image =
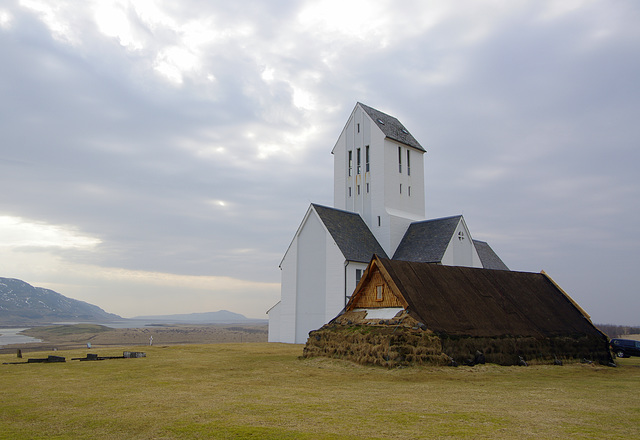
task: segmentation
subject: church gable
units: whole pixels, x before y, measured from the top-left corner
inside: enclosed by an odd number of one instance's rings
[[[441,261],[442,264],[452,266],[477,267],[481,269],[482,265],[470,233],[462,215],[459,220],[454,230]]]

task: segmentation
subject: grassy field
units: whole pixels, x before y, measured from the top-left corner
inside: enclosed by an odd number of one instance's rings
[[[385,369],[320,358],[300,360],[302,346],[260,343],[122,347],[31,353],[24,357],[67,356],[67,363],[46,364],[0,365],[0,439],[131,439],[220,438],[310,439],[551,438],[640,438],[640,358],[620,359],[618,368],[581,364],[558,366],[506,367],[493,366]],[[146,351],[147,358],[83,362],[69,360],[91,352],[104,356],[121,356],[123,350]],[[1,362],[17,362],[15,353],[0,355]]]

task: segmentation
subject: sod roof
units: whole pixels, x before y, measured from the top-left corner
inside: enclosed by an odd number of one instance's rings
[[[578,306],[545,274],[448,266],[433,264],[393,260],[375,257],[409,305],[407,309],[414,318],[422,322],[434,332],[451,335],[485,337],[508,336],[524,336],[547,337],[563,335],[602,335]]]

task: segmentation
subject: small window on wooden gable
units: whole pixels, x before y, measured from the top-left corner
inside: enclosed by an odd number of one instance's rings
[[[384,285],[377,285],[376,288],[376,301],[383,301]]]

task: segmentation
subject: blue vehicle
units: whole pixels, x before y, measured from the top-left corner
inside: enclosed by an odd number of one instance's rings
[[[640,356],[640,341],[625,339],[616,339],[610,339],[610,347],[613,352],[617,357],[622,358],[634,356]]]

